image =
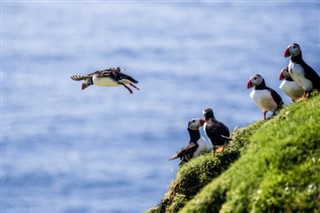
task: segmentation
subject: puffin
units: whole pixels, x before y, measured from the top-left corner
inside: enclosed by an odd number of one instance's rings
[[[215,118],[213,110],[211,108],[207,108],[203,110],[204,119],[205,117],[204,132],[205,132],[207,137],[211,143],[213,151],[213,156],[217,152],[222,152],[224,151],[224,147],[228,144],[231,139],[229,130],[225,124],[219,121]]]
[[[268,111],[270,111],[274,114],[271,115],[274,115],[282,108],[284,104],[282,99],[280,95],[274,90],[266,86],[266,85],[265,81],[261,75],[257,74],[256,74],[252,76],[251,76],[247,83],[247,89],[252,88],[253,86],[253,88],[250,94],[251,99],[256,103],[259,108],[261,108],[264,113],[264,120],[266,120],[266,115]]]
[[[179,158],[180,158],[180,162],[181,161],[179,165],[181,165],[198,156],[207,151],[208,149],[207,145],[205,141],[201,135],[199,129],[205,122],[205,120],[201,118],[193,118],[189,120],[187,129],[190,137],[189,144],[178,151],[174,155],[169,158],[169,160],[173,160]]]
[[[286,48],[284,53],[284,57],[291,57],[291,59],[288,66],[288,70],[293,80],[299,85],[303,88],[304,92],[303,97],[304,97],[308,96],[309,98],[311,93],[314,89],[319,90],[320,88],[320,78],[316,71],[305,62],[302,57],[302,52],[300,46],[296,43],[292,43]]]
[[[102,86],[124,86],[132,95],[133,91],[127,86],[127,84],[138,90],[140,89],[134,84],[138,84],[138,81],[132,77],[122,72],[122,70],[118,67],[116,68],[111,68],[94,72],[86,75],[73,75],[72,74],[71,79],[75,81],[79,81],[84,80],[84,83],[82,83],[82,91],[91,85]]]
[[[282,81],[279,87],[283,92],[293,100],[291,101],[296,101],[296,100],[304,95],[304,91],[302,87],[297,84],[292,78],[290,74],[289,73],[288,68],[286,65],[281,71],[279,75],[279,80]]]

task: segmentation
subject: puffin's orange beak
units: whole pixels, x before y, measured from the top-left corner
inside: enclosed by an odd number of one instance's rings
[[[87,88],[89,85],[88,85],[84,83],[82,83],[81,89],[83,90]]]
[[[247,82],[247,89],[249,89],[249,88],[253,87],[253,85],[250,80]]]
[[[282,73],[283,72],[280,72],[279,77],[279,79],[280,81],[284,79],[284,77]]]
[[[203,126],[205,122],[205,119],[201,118],[200,119],[200,126]]]
[[[289,57],[290,56],[289,49],[290,48],[286,48],[285,52],[284,53],[284,57]]]

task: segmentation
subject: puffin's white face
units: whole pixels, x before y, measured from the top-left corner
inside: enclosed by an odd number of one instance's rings
[[[205,121],[204,119],[200,118],[193,118],[192,120],[191,118],[188,124],[188,128],[192,130],[197,130],[202,126],[204,125]]]
[[[281,71],[279,76],[279,80],[287,79],[291,77],[288,70],[288,67],[284,67]]]
[[[257,74],[255,75],[250,77],[249,81],[247,83],[247,89],[248,89],[255,86],[260,85],[263,81],[262,75],[261,77],[259,74]]]
[[[87,78],[87,80],[86,78],[82,84],[82,90],[86,89],[89,85],[90,86],[91,83],[89,78]]]
[[[289,56],[293,57],[298,55],[301,51],[301,49],[299,45],[295,43],[291,44],[286,48],[284,55],[284,57],[289,57]]]

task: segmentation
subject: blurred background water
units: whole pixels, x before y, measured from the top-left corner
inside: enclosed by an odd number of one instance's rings
[[[3,1],[1,12],[2,65],[1,76],[1,212],[12,213],[72,212],[83,213],[97,213],[101,212],[120,213],[142,212],[158,203],[167,189],[171,180],[175,177],[179,161],[166,161],[176,151],[188,143],[187,123],[190,118],[202,116],[202,110],[207,107],[213,108],[218,119],[222,121],[232,130],[237,126],[242,127],[264,117],[261,111],[249,97],[250,91],[246,89],[246,82],[251,75],[258,73],[264,77],[268,85],[278,91],[287,103],[291,102],[279,89],[278,75],[282,67],[288,64],[288,59],[283,57],[284,50],[291,42],[298,42],[302,47],[304,59],[319,73],[320,33],[320,5],[318,1],[250,2],[221,2],[199,1],[177,2],[159,1],[155,2],[105,1],[84,2],[78,1]],[[90,87],[81,92],[80,82],[71,81],[70,76],[74,74],[85,74],[101,69],[120,66],[127,73],[139,80],[140,91],[129,94],[125,88]]]

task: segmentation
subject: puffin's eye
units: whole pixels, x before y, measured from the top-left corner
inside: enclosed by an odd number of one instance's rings
[[[195,123],[195,120],[192,120],[193,123]]]

